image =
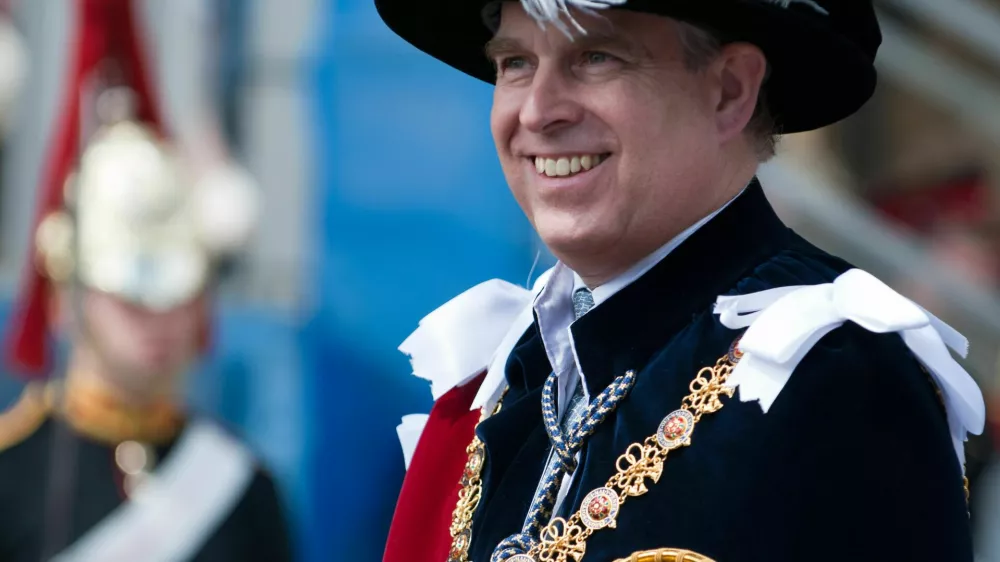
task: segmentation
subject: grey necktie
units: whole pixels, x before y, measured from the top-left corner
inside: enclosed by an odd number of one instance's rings
[[[584,396],[582,382],[582,377],[578,376],[576,385],[572,395],[569,400],[568,405],[560,424],[564,433],[582,414],[585,406],[582,402]],[[578,319],[588,312],[595,304],[591,291],[585,288],[575,290],[572,298],[575,318]]]
[[[568,433],[568,429],[583,416],[587,405],[584,401],[584,393],[582,381],[582,377],[578,376],[576,385],[568,402],[567,407],[560,422],[561,429],[564,434]],[[575,318],[578,319],[588,312],[595,305],[591,290],[584,288],[574,291],[572,298]],[[555,455],[550,453],[549,461],[543,474],[542,481],[548,473],[554,469],[558,459]],[[562,505],[557,513],[561,514],[565,513],[566,506]]]
[[[575,290],[572,298],[575,318],[578,319],[588,312],[595,304],[592,293],[588,288],[581,288],[576,290]]]

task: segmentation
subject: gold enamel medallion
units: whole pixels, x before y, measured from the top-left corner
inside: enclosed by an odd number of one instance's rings
[[[618,494],[610,488],[602,487],[593,490],[585,496],[579,511],[581,521],[587,528],[595,530],[607,527],[615,528],[617,515],[619,511],[620,501]]]
[[[656,438],[659,445],[665,449],[669,450],[688,443],[695,424],[695,420],[693,414],[689,411],[685,409],[679,409],[672,412],[662,420],[656,434]]]

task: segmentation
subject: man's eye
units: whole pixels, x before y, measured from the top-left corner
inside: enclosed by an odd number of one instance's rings
[[[499,71],[517,70],[526,67],[526,61],[524,57],[516,56],[507,57],[501,58],[497,64],[497,67]]]
[[[586,64],[602,64],[613,60],[613,56],[603,52],[592,51],[584,53],[584,60]]]

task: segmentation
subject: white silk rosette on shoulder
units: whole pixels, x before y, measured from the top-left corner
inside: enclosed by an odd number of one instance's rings
[[[964,444],[969,433],[980,435],[985,425],[985,403],[980,389],[972,378],[952,356],[948,347],[964,358],[968,350],[967,339],[950,326],[865,271],[853,269],[844,273],[831,283],[807,286],[790,286],[750,294],[718,297],[715,309],[721,323],[731,329],[747,329],[739,344],[743,356],[730,375],[729,384],[738,389],[741,401],[757,400],[766,414],[802,359],[823,336],[849,321],[875,333],[898,333],[907,347],[932,376],[943,397],[952,441],[959,463],[965,466]]]

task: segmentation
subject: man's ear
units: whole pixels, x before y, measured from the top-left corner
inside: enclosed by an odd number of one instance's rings
[[[748,43],[732,43],[724,46],[714,64],[720,90],[719,100],[716,110],[717,133],[726,141],[741,135],[753,115],[767,69],[767,62],[762,51],[757,47]]]

